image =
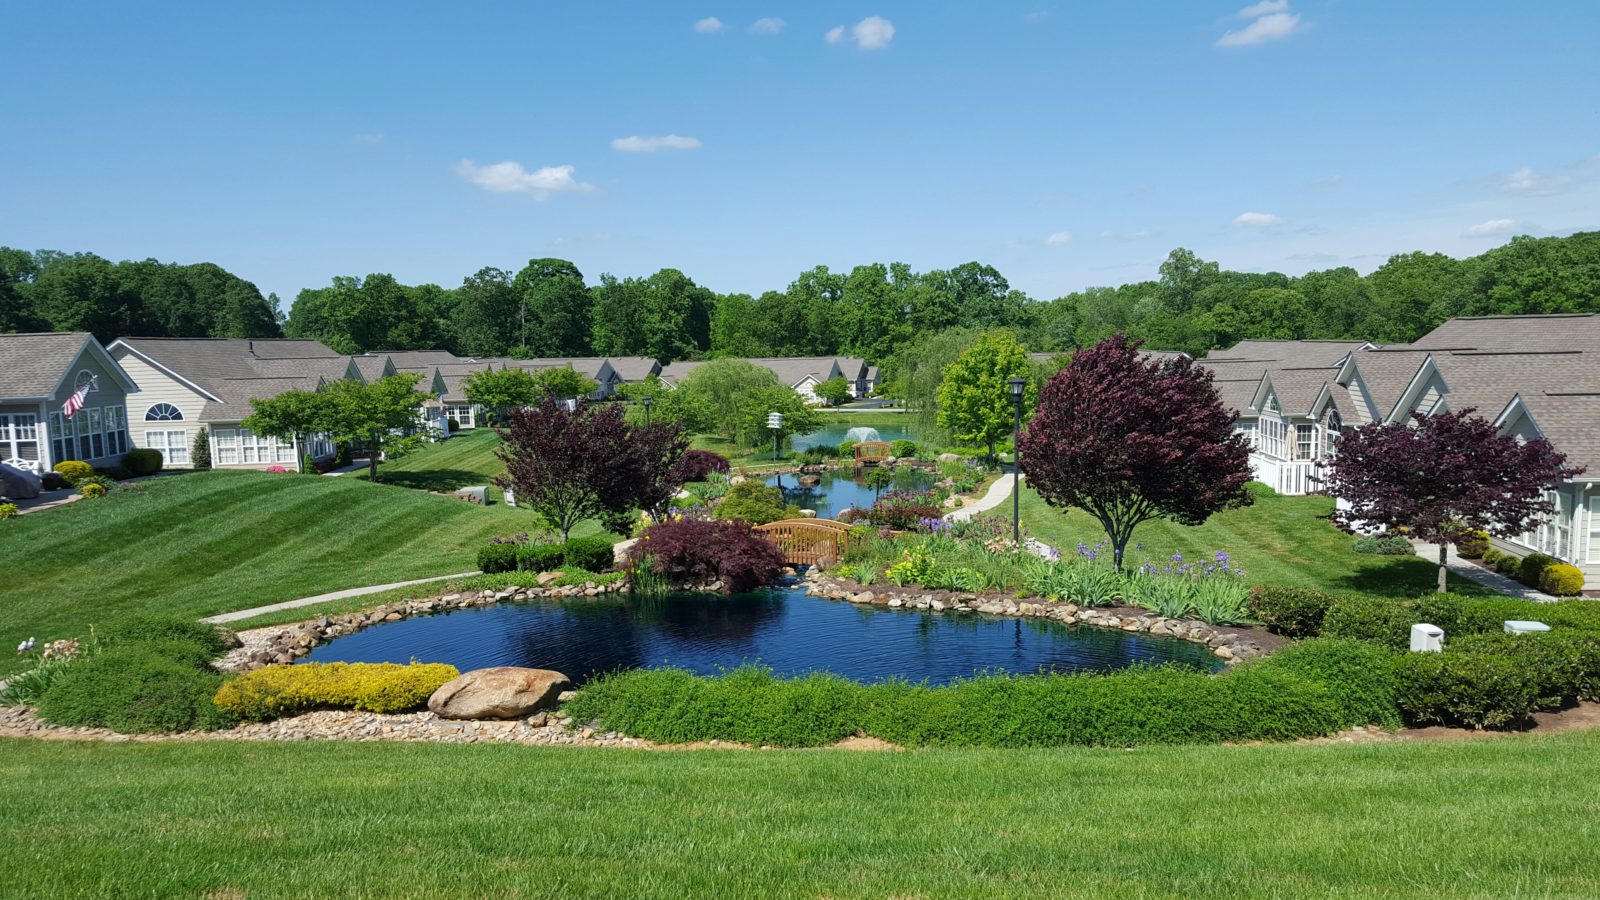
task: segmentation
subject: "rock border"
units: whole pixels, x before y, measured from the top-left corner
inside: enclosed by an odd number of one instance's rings
[[[967,592],[934,591],[914,586],[878,589],[812,568],[803,576],[809,596],[894,609],[966,612],[1017,618],[1045,618],[1071,625],[1084,625],[1181,639],[1208,647],[1212,654],[1229,666],[1269,654],[1276,646],[1266,646],[1248,629],[1214,626],[1198,620],[1168,618],[1142,611],[1135,615],[1127,615],[1128,609],[1084,607],[1068,602],[1036,598],[1019,599]]]

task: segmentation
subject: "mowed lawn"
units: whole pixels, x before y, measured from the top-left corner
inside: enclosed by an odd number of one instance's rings
[[[1354,538],[1335,529],[1328,520],[1334,500],[1322,496],[1258,496],[1251,507],[1217,513],[1200,526],[1188,527],[1166,520],[1149,521],[1135,529],[1134,543],[1143,542],[1144,551],[1128,547],[1129,561],[1136,566],[1147,558],[1164,566],[1173,553],[1181,553],[1185,560],[1211,559],[1219,549],[1231,555],[1233,566],[1244,568],[1250,583],[1289,586],[1410,597],[1436,588],[1437,566],[1419,557],[1386,557],[1354,553],[1351,548]],[[1092,546],[1106,536],[1098,521],[1082,510],[1059,510],[1046,504],[1034,491],[1024,488],[1022,500],[1023,525],[1032,535],[1070,554],[1081,540]],[[1487,589],[1465,579],[1452,578],[1451,589],[1466,593],[1488,593]],[[994,512],[1010,518],[1010,502]]]
[[[111,745],[0,740],[1,895],[257,897],[346,896],[911,897],[1358,896],[1596,896],[1600,881],[1600,731],[1433,743],[1035,751],[642,751],[471,745],[209,742]]]
[[[497,433],[492,427],[459,431],[446,441],[430,444],[393,461],[379,464],[379,482],[433,492],[449,492],[466,486],[487,485],[492,501],[499,502],[502,491],[490,482],[493,477],[504,473],[505,465],[494,453],[501,443]],[[362,469],[350,474],[359,479],[367,479],[367,470]]]
[[[403,488],[351,479],[237,471],[212,471],[151,479],[128,491],[0,523],[0,646],[12,647],[31,635],[43,640],[84,634],[89,626],[134,611],[162,611],[199,617],[337,590],[475,570],[477,549],[492,536],[534,529],[533,513],[497,505],[483,507]],[[0,654],[0,674],[17,667],[12,653]]]

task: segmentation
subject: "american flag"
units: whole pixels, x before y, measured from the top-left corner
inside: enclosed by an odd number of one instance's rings
[[[63,405],[63,411],[66,419],[71,420],[76,412],[84,407],[87,395],[90,391],[94,382],[92,380],[78,389]]]

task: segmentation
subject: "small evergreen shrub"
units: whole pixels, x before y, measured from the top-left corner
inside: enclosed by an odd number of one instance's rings
[[[268,666],[224,683],[215,692],[215,706],[240,720],[261,721],[321,708],[349,709],[380,713],[404,712],[425,706],[429,697],[440,687],[461,674],[453,665],[414,663],[405,665],[390,663],[308,663],[286,666]]]
[[[720,580],[730,593],[744,592],[771,583],[785,566],[783,554],[772,544],[739,521],[681,519],[649,526],[630,551],[630,563],[638,567],[648,555],[652,572],[677,584],[695,584]]]
[[[564,545],[548,543],[526,543],[516,547],[515,565],[518,570],[535,573],[541,573],[558,569],[564,562]]]
[[[1490,535],[1484,530],[1471,530],[1460,536],[1455,542],[1458,555],[1467,559],[1478,559],[1483,557],[1490,545]]]
[[[1397,703],[1406,720],[1419,724],[1440,724],[1480,729],[1513,726],[1523,723],[1542,706],[1540,676],[1523,668],[1515,658],[1497,653],[1447,651],[1442,653],[1408,653],[1398,658],[1395,668]]]
[[[603,572],[614,568],[615,553],[612,541],[603,537],[572,538],[563,545],[562,561],[564,565],[576,567],[591,572]]]
[[[918,448],[916,443],[912,441],[903,439],[891,441],[891,455],[899,459],[910,458],[915,456]]]
[[[513,571],[518,568],[518,561],[519,546],[512,543],[491,543],[480,548],[477,558],[478,567],[482,572],[489,574]]]
[[[1581,594],[1585,580],[1585,574],[1577,567],[1564,563],[1554,563],[1544,568],[1539,581],[1540,590],[1556,596],[1577,596]]]
[[[139,477],[152,475],[160,471],[163,466],[163,457],[160,451],[147,448],[140,448],[128,451],[123,457],[121,462],[131,477]]]
[[[1499,560],[1505,555],[1498,549],[1492,546],[1486,547],[1479,560],[1482,564],[1492,569],[1498,567]]]
[[[1501,574],[1513,578],[1519,578],[1521,569],[1521,558],[1511,553],[1504,553],[1498,559],[1495,565],[1496,570]]]
[[[1271,632],[1293,638],[1311,637],[1321,633],[1327,613],[1337,599],[1336,595],[1308,588],[1258,586],[1253,590],[1247,609],[1251,616],[1261,623]]]
[[[192,468],[196,470],[205,470],[211,468],[211,460],[209,434],[209,429],[203,427],[198,429],[192,443],[190,457]]]
[[[53,468],[65,481],[67,486],[76,488],[80,481],[93,475],[93,468],[86,462],[74,460],[68,460],[56,464]]]
[[[1543,553],[1533,553],[1521,559],[1518,570],[1518,579],[1527,586],[1537,588],[1540,584],[1545,568],[1558,562],[1554,557]]]
[[[728,520],[741,520],[751,525],[759,525],[799,516],[798,507],[784,504],[782,491],[777,486],[768,486],[755,479],[747,480],[730,486],[721,503],[716,506],[716,518]]]
[[[1402,536],[1389,534],[1363,536],[1355,540],[1352,545],[1353,552],[1364,554],[1387,556],[1411,556],[1416,552],[1411,542]]]

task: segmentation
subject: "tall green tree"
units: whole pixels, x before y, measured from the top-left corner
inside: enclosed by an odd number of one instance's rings
[[[771,370],[740,359],[720,359],[707,362],[695,368],[678,385],[674,393],[684,395],[682,402],[696,405],[706,411],[707,424],[710,430],[732,441],[738,441],[748,435],[747,421],[750,412],[763,397],[762,392],[771,387],[781,387],[794,392],[781,384]],[[760,414],[764,417],[769,410],[761,409]]]
[[[471,357],[490,357],[506,355],[520,340],[521,299],[513,284],[513,274],[502,269],[486,266],[464,280],[461,287],[457,289],[457,301],[454,308],[452,326],[458,353]]]
[[[400,373],[368,383],[352,380],[340,380],[315,391],[291,390],[268,399],[252,400],[253,413],[242,423],[253,431],[283,439],[302,439],[309,434],[326,434],[338,444],[365,443],[369,452],[369,477],[378,481],[379,456],[386,450],[409,445],[418,424],[418,410],[425,396],[414,389],[422,377],[414,373]]]
[[[591,311],[592,299],[579,270],[573,263],[562,259],[543,258],[530,260],[515,276],[513,286],[522,301],[519,316],[519,346],[526,349],[519,355],[531,357],[581,356],[590,353]]]
[[[1011,433],[1014,423],[1014,406],[1009,387],[1010,378],[1026,378],[1030,374],[1026,349],[1008,332],[999,331],[986,334],[946,368],[938,393],[938,422],[960,441],[986,445],[991,458],[996,456],[996,443]],[[1038,391],[1038,385],[1029,381],[1025,387],[1024,412],[1031,408]]]

